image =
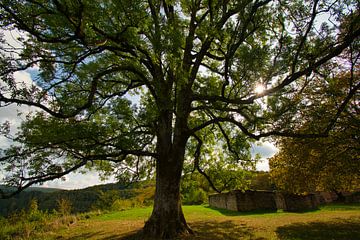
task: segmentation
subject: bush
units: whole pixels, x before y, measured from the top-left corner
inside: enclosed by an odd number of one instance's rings
[[[185,204],[192,205],[197,205],[202,204],[207,202],[207,193],[202,189],[195,189],[193,188],[183,195],[183,200],[181,201]]]
[[[44,239],[44,234],[54,229],[57,229],[64,226],[68,226],[71,224],[76,223],[78,217],[70,215],[61,215],[60,218],[55,210],[53,215],[38,209],[37,201],[33,199],[30,203],[28,211],[22,210],[18,212],[14,213],[7,218],[0,218],[0,222],[1,226],[0,231],[0,240],[25,239]],[[67,208],[63,208],[63,213],[65,213]]]
[[[118,199],[112,204],[111,209],[113,211],[121,211],[130,209],[137,206],[138,204],[137,205],[136,201],[129,199]]]
[[[57,209],[59,213],[63,216],[69,215],[71,213],[72,205],[71,201],[67,199],[63,198],[61,198],[57,200]]]
[[[1,222],[0,239],[29,239],[31,235],[32,237],[38,233],[43,232],[47,225],[49,215],[40,211],[30,211],[26,213],[25,211],[20,211],[9,216],[8,219],[3,219]]]

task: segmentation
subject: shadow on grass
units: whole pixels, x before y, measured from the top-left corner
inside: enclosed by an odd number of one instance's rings
[[[230,240],[246,239],[259,240],[265,240],[262,238],[255,238],[254,235],[253,230],[244,224],[236,225],[231,221],[217,222],[215,221],[211,222],[192,222],[190,225],[195,234],[194,235],[184,236],[177,239],[180,240],[225,240],[223,239]],[[139,240],[144,238],[141,236],[141,232],[135,232],[137,233],[132,233],[127,236],[119,239],[123,240]]]
[[[191,228],[195,231],[195,236],[189,236],[182,239],[190,240],[194,239],[199,240],[221,240],[225,239],[229,240],[248,239],[254,239],[254,232],[252,228],[250,228],[244,224],[236,224],[231,221],[225,221],[221,222],[213,221],[209,221],[205,222],[194,222],[190,224]],[[258,240],[262,240],[259,238],[255,239]]]
[[[55,238],[60,240],[65,239],[70,240],[87,239],[92,239],[97,238],[97,237],[102,235],[104,233],[102,232],[88,232],[90,233],[85,233],[75,234],[70,237],[65,238],[59,237]]]
[[[336,240],[360,240],[360,218],[353,218],[349,219],[340,219],[336,221],[326,222],[297,223],[292,224],[279,227],[276,231],[277,235],[280,240],[306,240],[310,239],[315,240],[329,240],[327,239]]]
[[[137,236],[139,235],[139,231],[134,231],[124,234],[116,234],[108,235],[104,232],[100,232],[84,233],[74,235],[70,237],[65,238],[59,237],[55,239],[61,240],[63,239],[70,240],[90,239],[107,240],[135,240],[142,239]]]

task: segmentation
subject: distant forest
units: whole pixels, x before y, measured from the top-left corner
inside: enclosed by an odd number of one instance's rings
[[[100,185],[77,190],[72,190],[50,189],[38,187],[34,188],[30,188],[9,199],[0,199],[0,214],[6,216],[14,212],[27,208],[32,200],[36,200],[40,210],[52,212],[51,211],[57,210],[57,205],[59,200],[64,199],[68,201],[71,205],[72,212],[74,213],[91,211],[92,210],[105,208],[112,204],[119,199],[132,199],[139,195],[139,189],[146,189],[153,188],[153,184],[142,182],[144,183],[139,183],[128,186],[118,183]],[[1,185],[1,189],[9,191],[12,189]]]

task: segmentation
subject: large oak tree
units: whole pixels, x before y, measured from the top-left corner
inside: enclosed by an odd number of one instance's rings
[[[144,236],[169,239],[179,234],[192,232],[186,223],[181,207],[179,189],[184,161],[192,161],[194,169],[207,176],[203,162],[220,160],[245,166],[252,164],[248,151],[249,141],[271,136],[315,137],[326,136],[335,125],[338,117],[360,87],[358,79],[351,82],[325,124],[311,132],[301,131],[301,115],[311,104],[293,105],[295,100],[301,102],[303,89],[315,78],[326,84],[327,77],[343,68],[354,68],[336,58],[344,51],[352,52],[355,41],[360,37],[358,1],[327,0],[300,1],[260,0],[107,0],[50,0],[1,0],[0,5],[0,23],[3,30],[17,30],[21,35],[22,49],[16,49],[2,41],[0,68],[1,79],[0,106],[12,104],[27,105],[36,108],[37,112],[29,116],[14,139],[17,143],[2,152],[1,163],[8,171],[5,181],[18,187],[19,191],[33,184],[62,177],[85,166],[116,174],[125,178],[133,176],[139,178],[152,173],[150,166],[156,166],[156,191],[153,211],[144,228]],[[30,86],[18,83],[14,78],[14,72],[27,71],[32,73],[34,83]],[[136,108],[128,99],[131,94],[140,98]],[[7,135],[8,125],[4,124],[2,131]]]

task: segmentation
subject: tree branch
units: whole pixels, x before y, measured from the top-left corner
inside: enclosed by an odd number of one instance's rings
[[[214,95],[211,96],[198,94],[194,93],[192,97],[192,101],[200,101],[221,102],[229,104],[252,104],[257,99],[267,96],[271,95],[279,91],[288,85],[302,77],[308,75],[317,68],[328,61],[337,56],[341,54],[354,40],[360,36],[360,28],[344,37],[343,41],[335,47],[330,50],[328,54],[318,60],[311,65],[303,69],[289,75],[278,85],[274,87],[264,91],[265,92],[259,94],[253,95],[247,98],[230,98],[222,96]]]
[[[324,133],[314,134],[297,133],[288,131],[270,131],[265,133],[255,134],[251,132],[241,123],[231,117],[216,117],[190,130],[190,133],[193,134],[213,124],[217,124],[222,122],[226,122],[231,123],[238,127],[245,135],[253,139],[258,140],[261,138],[273,136],[291,137],[296,138],[316,138],[327,137],[329,132],[325,129]]]
[[[210,185],[216,192],[221,193],[221,191],[216,188],[216,187],[209,176],[201,169],[199,164],[200,160],[201,146],[202,148],[203,141],[195,134],[192,135],[198,142],[194,156],[195,157],[194,162],[194,168],[202,175],[206,178]]]

